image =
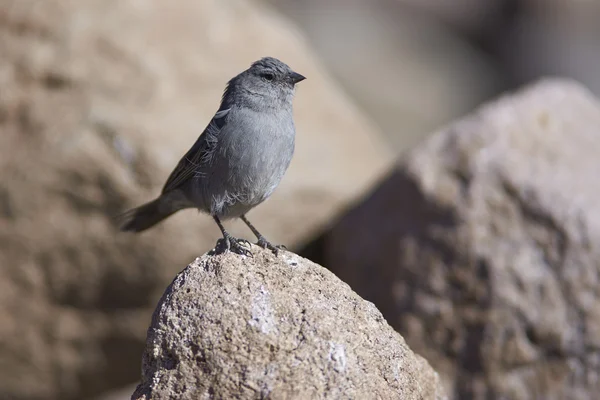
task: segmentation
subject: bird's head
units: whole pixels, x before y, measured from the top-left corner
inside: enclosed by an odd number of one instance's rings
[[[250,102],[254,108],[257,106],[271,108],[280,105],[291,105],[296,84],[305,79],[305,77],[291,69],[288,65],[273,57],[265,57],[255,62],[246,70],[241,73],[230,81],[224,97],[231,96],[236,98],[236,102]]]

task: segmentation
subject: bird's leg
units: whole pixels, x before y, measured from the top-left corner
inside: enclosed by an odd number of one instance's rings
[[[250,256],[251,252],[245,247],[241,244],[244,242],[250,244],[246,240],[234,238],[230,233],[226,231],[220,220],[217,216],[213,216],[213,218],[222,232],[223,238],[225,245],[225,250],[234,252],[243,255]]]
[[[240,218],[248,227],[258,239],[257,245],[263,248],[266,248],[272,251],[276,256],[280,249],[285,249],[285,246],[281,245],[274,245],[267,241],[265,237],[249,222],[249,221],[244,214]]]

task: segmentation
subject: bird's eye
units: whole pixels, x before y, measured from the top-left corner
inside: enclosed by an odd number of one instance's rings
[[[262,75],[262,76],[265,80],[270,81],[272,81],[274,79],[274,75],[271,73],[265,73],[263,74]]]

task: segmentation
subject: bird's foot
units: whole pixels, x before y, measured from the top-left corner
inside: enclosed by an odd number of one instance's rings
[[[217,248],[219,248],[221,254],[222,253],[230,251],[234,253],[246,256],[253,256],[249,248],[252,244],[250,242],[244,239],[239,239],[229,235],[218,240],[217,244]]]
[[[277,256],[279,252],[279,250],[286,250],[287,248],[283,245],[274,245],[269,242],[262,236],[261,235],[258,239],[257,245],[265,249],[269,249],[270,250]]]

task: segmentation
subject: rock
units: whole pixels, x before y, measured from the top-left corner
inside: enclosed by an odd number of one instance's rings
[[[323,252],[321,261],[362,296],[376,304],[388,321],[405,337],[410,347],[425,357],[440,374],[455,399],[596,399],[600,390],[600,186],[598,178],[600,146],[600,103],[586,90],[572,81],[545,80],[513,95],[506,96],[442,130],[408,154],[398,166],[364,202],[347,213],[318,243]]]
[[[393,399],[442,399],[443,394],[435,373],[424,359],[414,354],[408,347],[401,336],[390,327],[373,304],[363,300],[330,272],[320,266],[289,252],[282,252],[278,257],[254,245],[253,256],[249,258],[230,253],[219,255],[204,255],[183,270],[166,290],[153,315],[143,359],[142,381],[132,399],[231,399],[236,398],[309,399],[370,398]]]
[[[213,246],[220,233],[210,218],[188,210],[140,237],[115,232],[111,217],[156,195],[172,169],[215,112],[226,81],[262,55],[280,57],[309,78],[298,89],[296,108],[298,132],[297,153],[287,176],[271,201],[250,214],[250,219],[271,241],[292,246],[328,221],[329,217],[362,191],[391,160],[379,146],[377,132],[329,80],[294,27],[267,8],[244,0],[231,2],[182,0],[177,2],[110,1],[0,0],[0,299],[0,399],[88,399],[112,388],[122,387],[136,380],[148,321],[154,305],[179,266]]]

